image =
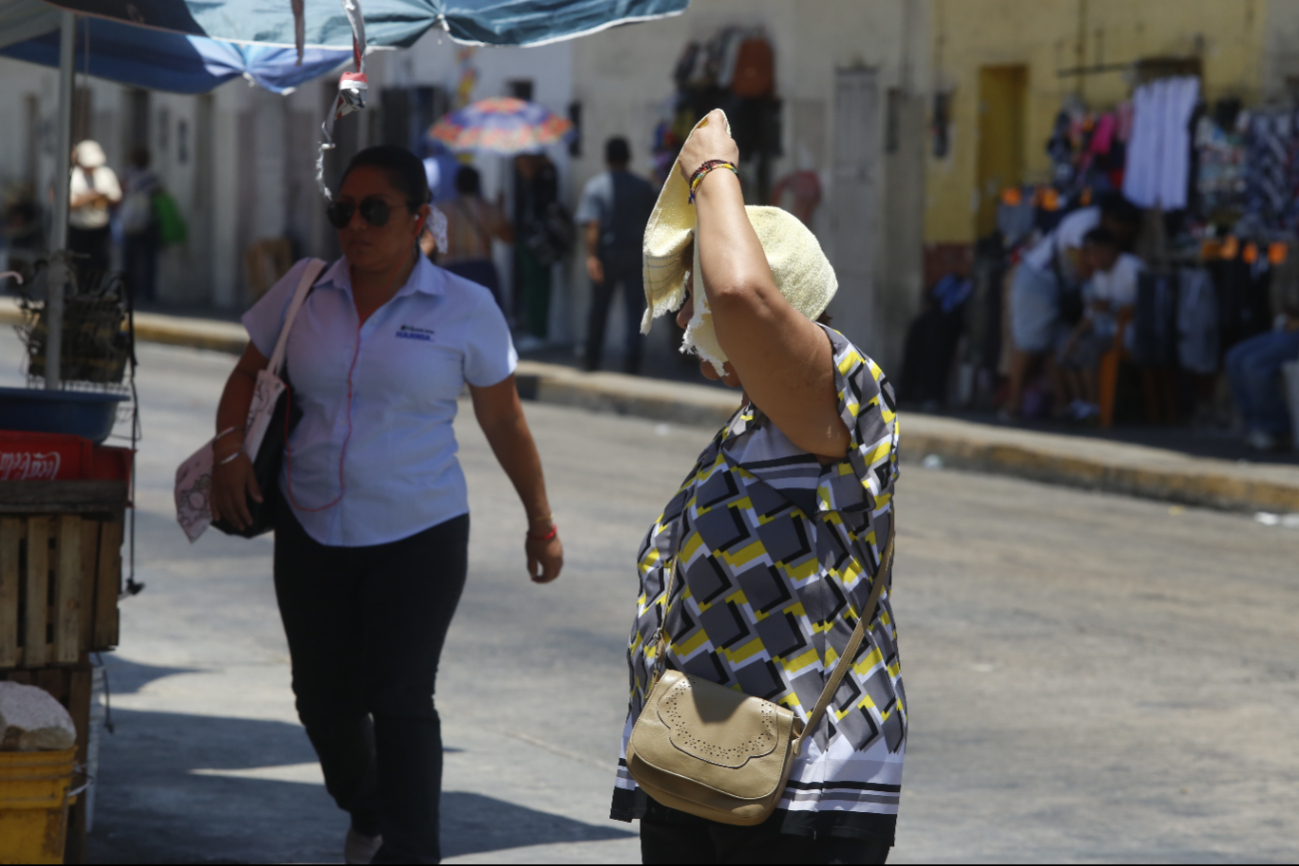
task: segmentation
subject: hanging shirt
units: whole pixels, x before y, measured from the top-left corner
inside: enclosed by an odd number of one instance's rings
[[[639,553],[640,596],[628,648],[630,699],[611,817],[624,822],[643,817],[646,799],[625,767],[626,743],[652,686],[657,631],[668,605],[663,593],[674,564],[678,566],[677,590],[666,625],[669,667],[784,705],[805,722],[848,641],[876,580],[891,580],[879,567],[894,521],[893,494],[897,474],[898,433],[893,390],[878,366],[839,333],[824,327],[832,342],[840,416],[850,433],[851,445],[844,460],[823,467],[817,457],[797,447],[759,411],[743,407],[702,453],[681,488],[649,530]],[[782,832],[892,839],[900,798],[907,718],[893,609],[886,589],[851,667],[830,708],[797,757],[777,812]]]
[[[1138,207],[1177,210],[1187,206],[1191,134],[1189,123],[1199,99],[1199,78],[1187,76],[1157,80],[1136,89],[1133,99],[1133,126],[1128,148],[1123,187],[1123,194]]]
[[[420,255],[407,283],[361,326],[354,302],[347,260],[342,258],[325,271],[302,306],[288,338],[286,374],[295,404],[304,414],[290,437],[280,481],[281,492],[308,535],[322,544],[347,547],[374,545],[399,540],[468,512],[467,486],[456,456],[458,448],[452,425],[464,385],[493,386],[512,374],[518,361],[503,314],[486,288],[444,271]],[[242,317],[252,342],[264,356],[271,356],[288,308],[307,262],[303,259]]]

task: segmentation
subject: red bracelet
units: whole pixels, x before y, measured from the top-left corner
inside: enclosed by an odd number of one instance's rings
[[[547,541],[557,537],[557,525],[553,523],[550,531],[544,535],[535,535],[527,532],[527,537],[530,539]]]

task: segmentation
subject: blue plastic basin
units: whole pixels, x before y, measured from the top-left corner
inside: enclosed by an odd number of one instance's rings
[[[95,392],[18,388],[0,388],[0,429],[77,435],[91,440],[97,444],[102,443],[111,434],[116,418],[118,404],[127,398],[123,395]]]

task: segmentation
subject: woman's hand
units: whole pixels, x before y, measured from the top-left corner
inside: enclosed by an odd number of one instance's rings
[[[525,547],[529,577],[534,583],[543,584],[551,582],[558,577],[563,565],[563,547],[557,533],[546,538],[554,529],[554,522],[546,521],[544,525],[535,524],[526,536]]]
[[[686,142],[678,158],[678,162],[685,180],[689,182],[698,168],[708,160],[719,159],[738,165],[739,161],[738,147],[727,131],[727,125],[722,110],[715,109],[706,115],[703,125],[696,129]]]
[[[209,499],[212,521],[217,522],[223,518],[241,531],[252,523],[252,516],[247,503],[249,497],[260,504],[264,500],[256,481],[253,464],[245,453],[240,453],[238,457],[229,463],[215,465],[213,469],[211,494]]]

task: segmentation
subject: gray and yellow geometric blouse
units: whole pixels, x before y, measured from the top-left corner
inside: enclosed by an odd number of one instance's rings
[[[824,680],[848,642],[875,580],[892,578],[876,573],[894,521],[893,497],[897,468],[898,429],[893,390],[878,366],[840,333],[825,327],[832,342],[840,413],[852,437],[849,452],[840,463],[823,466],[816,456],[797,448],[753,406],[742,407],[710,444],[647,535],[639,552],[640,598],[629,645],[630,703],[622,752],[652,683],[655,638],[667,603],[662,594],[675,556],[682,558],[668,625],[668,666],[786,706],[806,720],[822,690]],[[820,727],[797,760],[775,817],[786,833],[892,838],[900,797],[907,715],[890,594],[885,591],[864,642]],[[620,761],[611,817],[629,821],[644,815],[645,797]]]

